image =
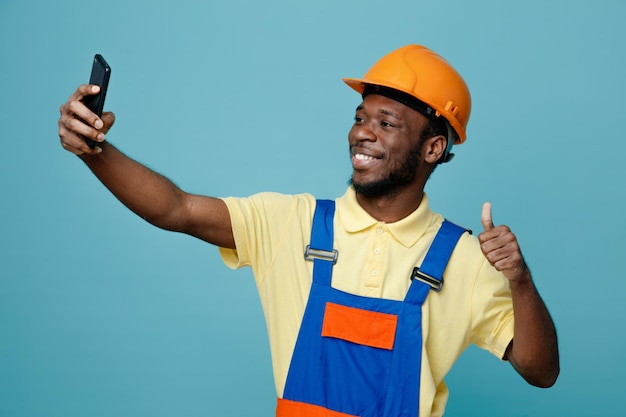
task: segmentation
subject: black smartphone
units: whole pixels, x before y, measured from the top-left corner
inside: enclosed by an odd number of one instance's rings
[[[93,85],[97,85],[101,88],[99,94],[87,96],[83,99],[83,103],[93,112],[100,117],[103,111],[104,103],[111,73],[111,68],[100,54],[96,54],[94,57],[92,69],[89,84]],[[86,139],[88,146],[93,149],[96,145],[96,142],[90,139]]]

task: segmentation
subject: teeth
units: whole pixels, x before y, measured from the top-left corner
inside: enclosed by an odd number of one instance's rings
[[[355,156],[355,159],[365,161],[370,160],[374,160],[375,158],[370,156],[357,153],[357,154],[353,155]]]

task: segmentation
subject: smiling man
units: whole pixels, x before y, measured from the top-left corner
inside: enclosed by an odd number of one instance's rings
[[[420,45],[408,45],[383,57],[361,78],[344,81],[362,95],[348,139],[353,170],[349,189],[337,200],[318,200],[310,194],[290,195],[263,193],[246,198],[215,198],[184,193],[167,179],[131,159],[106,142],[105,137],[115,118],[109,111],[98,118],[80,100],[99,91],[95,86],[81,86],[61,108],[59,130],[62,146],[77,155],[123,203],[146,220],[162,228],[186,233],[218,246],[224,260],[230,267],[252,267],[268,327],[277,395],[277,417],[357,417],[441,416],[448,396],[444,378],[462,351],[472,343],[511,363],[514,369],[532,385],[550,387],[559,374],[559,359],[555,327],[537,291],[514,234],[505,226],[493,226],[490,205],[484,205],[481,219],[484,230],[477,238],[430,210],[423,187],[437,165],[452,160],[451,146],[465,142],[471,97],[463,79],[442,57]],[[91,150],[83,138],[97,140],[98,146]]]

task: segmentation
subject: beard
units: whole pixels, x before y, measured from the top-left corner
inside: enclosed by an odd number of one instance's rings
[[[351,177],[348,183],[357,193],[369,198],[392,197],[396,196],[402,189],[415,180],[420,162],[422,142],[420,141],[414,148],[410,150],[405,159],[394,165],[386,176],[373,181],[360,183],[354,181],[354,176]]]

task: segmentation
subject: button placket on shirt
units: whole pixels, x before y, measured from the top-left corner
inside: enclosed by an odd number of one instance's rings
[[[388,243],[389,235],[387,228],[384,224],[379,224],[374,230],[372,237],[372,242],[370,259],[366,268],[364,271],[367,274],[366,279],[367,295],[370,296],[380,297],[382,293],[382,287],[384,266],[385,252]]]

